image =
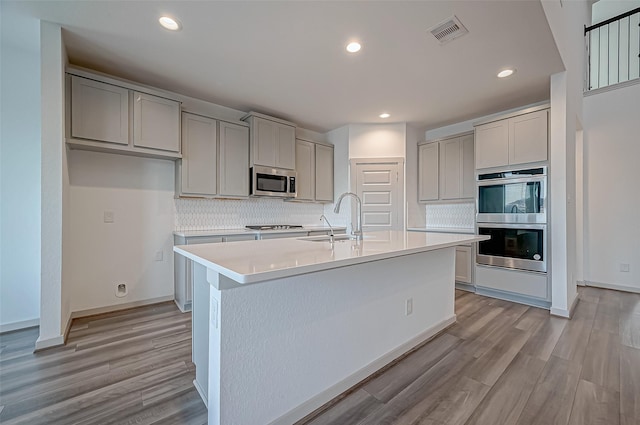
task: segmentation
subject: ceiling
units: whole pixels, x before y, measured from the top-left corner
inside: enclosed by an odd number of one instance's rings
[[[18,13],[61,24],[70,63],[244,111],[254,110],[290,120],[307,129],[323,132],[351,123],[407,122],[421,128],[432,128],[543,100],[549,99],[549,76],[562,70],[563,66],[539,0],[503,1],[388,1],[384,2],[346,1],[220,2],[206,1],[21,1],[11,5]],[[470,32],[442,47],[427,30],[455,14]],[[182,21],[183,29],[177,33],[160,28],[156,20],[163,14],[170,14]],[[360,41],[363,50],[356,54],[347,54],[344,46],[353,39]],[[497,79],[496,73],[504,67],[514,67],[518,70],[511,78]],[[392,116],[385,121],[377,116],[384,111]]]

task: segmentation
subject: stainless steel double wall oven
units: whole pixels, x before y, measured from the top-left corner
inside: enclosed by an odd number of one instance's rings
[[[492,236],[490,240],[479,243],[476,261],[480,264],[540,272],[547,272],[547,167],[538,167],[529,169],[502,171],[477,175],[477,225],[479,234]]]

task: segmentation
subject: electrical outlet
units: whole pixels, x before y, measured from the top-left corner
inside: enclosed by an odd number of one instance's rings
[[[115,296],[119,298],[126,297],[124,296],[128,295],[128,291],[126,282],[117,282],[116,285],[115,292]]]
[[[630,271],[630,267],[629,264],[623,263],[621,263],[620,266],[620,272],[628,272]]]
[[[114,223],[115,217],[115,215],[113,211],[104,211],[104,213],[103,217],[104,223]]]
[[[159,262],[163,261],[163,251],[157,251],[155,254],[155,261]]]
[[[405,315],[408,316],[412,314],[413,310],[413,300],[414,299],[410,298],[405,301]]]

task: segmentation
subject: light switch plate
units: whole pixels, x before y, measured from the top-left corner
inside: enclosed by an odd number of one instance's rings
[[[104,223],[114,223],[115,217],[115,213],[112,211],[104,211],[104,215],[103,217]]]

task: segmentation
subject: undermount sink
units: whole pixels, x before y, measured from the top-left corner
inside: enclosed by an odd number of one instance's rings
[[[331,242],[331,236],[327,235],[322,235],[324,236],[319,236],[299,238],[299,240],[314,242]],[[347,234],[338,234],[333,237],[334,242],[342,242],[352,240],[356,240],[356,236]]]

